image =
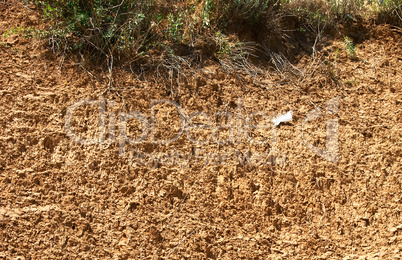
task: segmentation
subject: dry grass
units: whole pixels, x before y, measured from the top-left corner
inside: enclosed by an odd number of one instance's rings
[[[255,77],[260,73],[259,69],[253,64],[252,60],[269,58],[273,67],[278,71],[293,71],[292,75],[300,73],[291,66],[285,53],[272,50],[272,44],[282,44],[281,39],[269,43],[257,38],[290,38],[287,34],[298,31],[309,37],[319,38],[328,31],[336,31],[339,24],[347,26],[352,22],[363,21],[376,16],[379,22],[385,22],[400,26],[402,22],[402,0],[366,1],[362,0],[326,1],[283,0],[278,1],[266,0],[231,0],[227,1],[195,0],[185,1],[173,0],[168,4],[162,1],[101,1],[53,0],[51,1],[36,1],[51,24],[48,35],[52,50],[56,53],[66,56],[74,54],[85,59],[89,66],[104,67],[112,74],[113,66],[136,67],[142,70],[151,63],[157,71],[156,79],[162,80],[168,92],[174,95],[180,92],[180,88],[187,80],[184,70],[203,65],[203,61],[212,60],[219,62],[225,71],[232,73],[243,73]],[[245,32],[256,31],[257,39],[240,40]],[[311,47],[313,56],[316,52],[316,42]],[[177,46],[184,46],[187,51],[183,54]]]

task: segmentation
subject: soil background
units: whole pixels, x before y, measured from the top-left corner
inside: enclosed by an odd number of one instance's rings
[[[342,38],[335,39],[313,55],[302,57],[287,70],[279,72],[270,68],[260,77],[229,73],[214,63],[188,75],[188,80],[174,88],[153,80],[152,73],[136,75],[124,70],[115,70],[113,85],[108,86],[108,72],[87,70],[73,58],[65,59],[53,55],[46,42],[14,33],[4,34],[14,27],[41,27],[40,10],[13,1],[0,3],[0,234],[0,258],[9,259],[111,259],[402,259],[402,176],[401,172],[402,80],[402,30],[388,25],[364,25],[368,33],[357,48],[357,59],[349,59]],[[338,157],[321,156],[310,147],[325,149],[331,133],[337,135]],[[293,120],[274,128],[270,119],[293,110]],[[193,128],[180,135],[185,121],[212,124],[214,128]],[[80,143],[72,137],[69,129],[82,138],[103,142]],[[72,112],[71,107],[83,100],[95,100],[99,105],[80,105]],[[124,129],[121,115],[126,115],[129,144],[122,134]],[[168,102],[154,104],[155,100],[174,100],[181,110]],[[311,111],[317,111],[317,117],[307,121]],[[65,126],[70,117],[71,129]]]

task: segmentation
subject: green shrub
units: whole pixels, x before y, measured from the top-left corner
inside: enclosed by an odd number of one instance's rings
[[[87,52],[95,63],[103,62],[112,55],[124,52],[130,53],[130,55],[137,55],[146,42],[150,40],[155,22],[158,20],[154,12],[152,1],[137,1],[131,0],[127,1],[115,0],[91,0],[87,1],[81,0],[51,0],[36,2],[43,7],[44,16],[51,21],[50,32],[57,48],[62,49],[78,49],[82,52]]]
[[[180,13],[176,16],[172,15],[174,14],[169,14],[167,18],[168,20],[168,27],[167,31],[168,35],[172,40],[177,41],[181,39],[182,39],[183,34],[184,30],[183,25],[183,17],[182,13]]]
[[[353,44],[353,41],[348,37],[346,36],[344,37],[345,49],[349,58],[353,60],[357,59],[357,55],[356,51],[357,45]]]

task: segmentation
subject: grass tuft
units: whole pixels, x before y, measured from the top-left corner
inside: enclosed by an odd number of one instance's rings
[[[320,34],[325,29],[336,29],[339,24],[350,24],[376,15],[378,21],[402,26],[402,0],[319,0],[315,1],[295,0],[229,0],[225,1],[201,0],[172,0],[168,2],[155,0],[45,0],[41,1],[35,0],[36,4],[42,8],[44,17],[50,24],[49,32],[40,32],[41,37],[48,37],[54,52],[63,53],[75,52],[86,57],[94,65],[117,64],[130,65],[135,62],[140,62],[151,52],[157,50],[158,53],[169,53],[178,57],[200,53],[219,61],[234,59],[247,60],[254,50],[247,49],[244,44],[240,44],[241,33],[252,32],[258,36],[252,41],[257,41],[259,33],[263,38],[288,37],[288,31],[297,31],[301,33]],[[351,58],[354,52],[353,44],[347,44]],[[186,51],[182,54],[176,46],[184,46]],[[263,41],[258,43],[265,46]]]

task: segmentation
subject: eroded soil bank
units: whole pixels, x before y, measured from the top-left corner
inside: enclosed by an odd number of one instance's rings
[[[372,33],[357,48],[357,59],[349,59],[342,40],[336,40],[312,56],[305,57],[279,72],[270,68],[257,76],[229,74],[216,64],[203,68],[173,89],[167,84],[152,80],[153,75],[135,75],[123,70],[115,70],[113,88],[108,88],[108,74],[86,71],[72,60],[55,58],[42,42],[14,34],[1,37],[0,52],[0,257],[7,259],[80,258],[153,259],[397,259],[402,257],[401,136],[402,37],[400,29],[382,25],[369,28]],[[37,26],[41,20],[36,13],[18,5],[1,4],[0,35],[14,26]],[[274,128],[271,119],[290,110],[294,112],[292,121]],[[102,142],[91,144],[72,138],[73,133],[79,137]],[[196,124],[210,124],[204,128],[195,128]]]

